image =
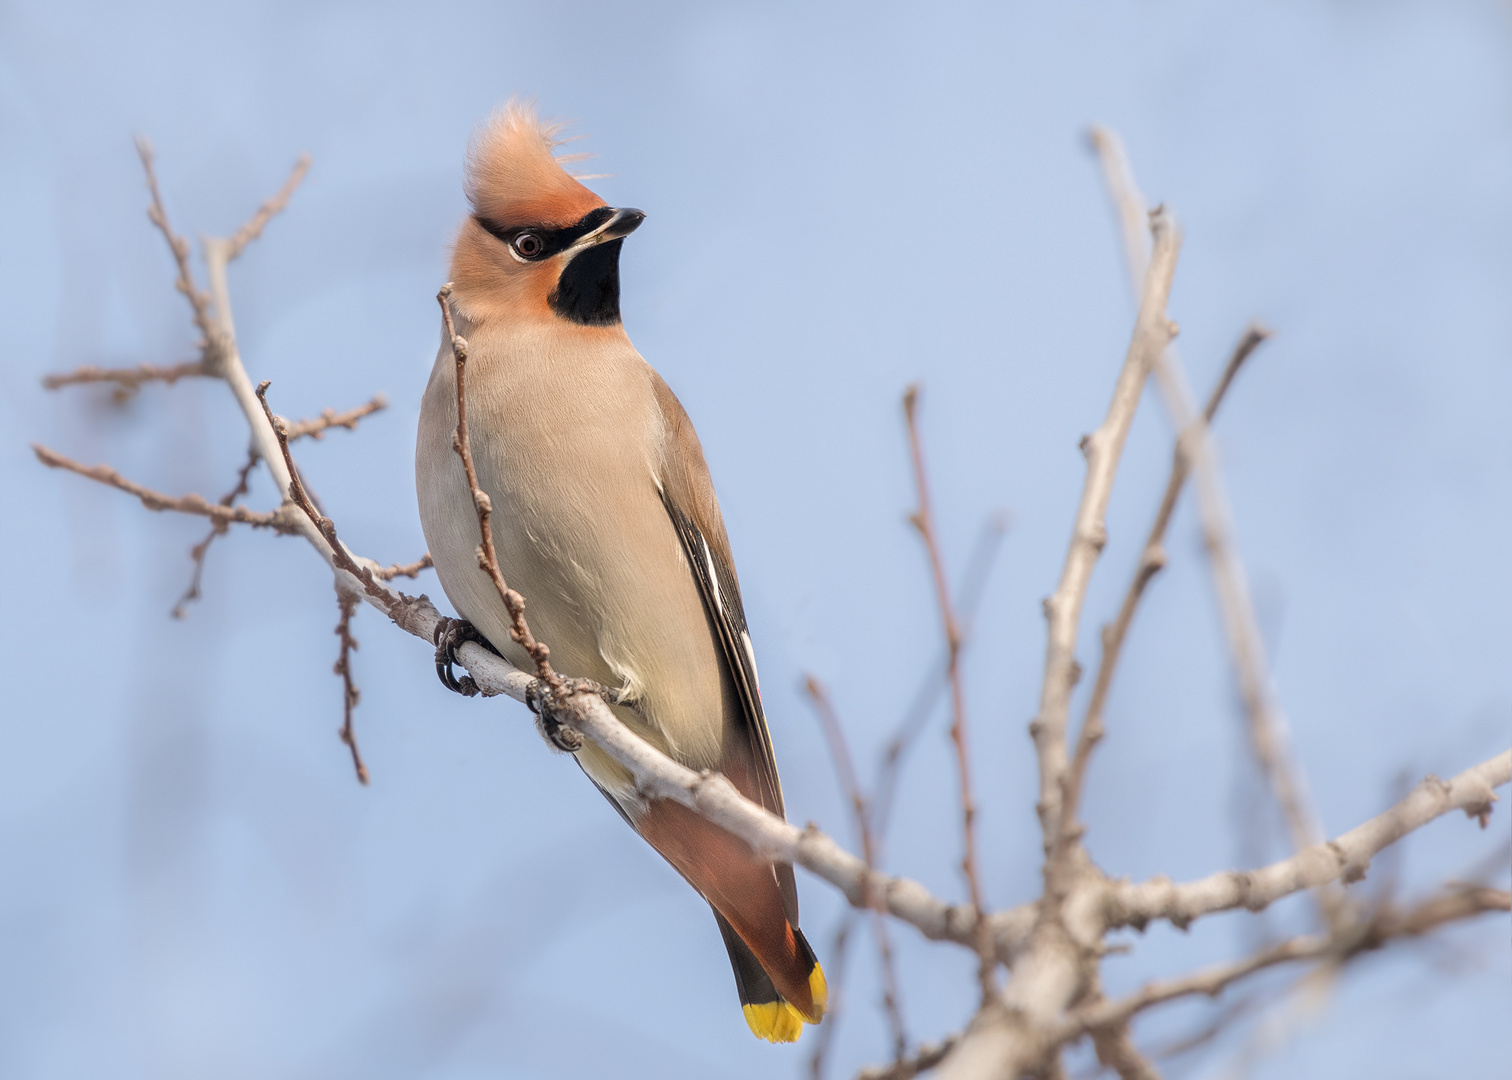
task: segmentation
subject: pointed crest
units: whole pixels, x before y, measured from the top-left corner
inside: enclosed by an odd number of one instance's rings
[[[606,203],[563,169],[563,161],[578,159],[584,155],[553,156],[552,149],[566,140],[557,137],[562,125],[540,121],[532,103],[512,99],[475,132],[468,150],[465,191],[476,213],[502,227],[531,224],[571,225],[591,210]]]

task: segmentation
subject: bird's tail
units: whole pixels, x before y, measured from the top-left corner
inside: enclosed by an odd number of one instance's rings
[[[636,823],[639,832],[712,904],[731,962],[744,1015],[753,1033],[772,1042],[796,1042],[804,1023],[817,1024],[824,1016],[828,990],[823,972],[802,932],[790,922],[772,864],[758,858],[744,842],[671,800],[656,800]]]
[[[760,962],[727,920],[715,909],[714,914],[729,955],[744,1016],[753,1034],[770,1042],[793,1042],[798,1040],[805,1022],[817,1022],[818,1016],[811,1019],[781,995]],[[819,993],[810,996],[818,999],[821,1016],[825,997],[823,972],[801,931],[792,927],[797,950],[810,966],[809,981],[819,983]]]

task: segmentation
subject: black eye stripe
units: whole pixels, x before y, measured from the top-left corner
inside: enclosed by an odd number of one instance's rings
[[[564,228],[550,228],[534,225],[504,227],[480,215],[474,216],[479,225],[496,238],[519,251],[516,242],[523,234],[528,233],[539,239],[541,246],[540,252],[529,256],[521,255],[535,261],[546,259],[563,251],[585,235],[600,226],[613,215],[614,209],[607,207],[598,207],[588,213],[575,224]]]

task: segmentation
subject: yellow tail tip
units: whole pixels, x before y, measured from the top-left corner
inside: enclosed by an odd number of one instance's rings
[[[827,988],[827,981],[820,965],[816,961],[808,979],[811,998],[813,1005],[813,1016],[804,1018],[810,1023],[816,1024],[822,1019],[826,1012],[828,995]]]
[[[798,1041],[804,1025],[804,1018],[788,1001],[780,1000],[759,1004],[746,1004],[741,1007],[747,1023],[754,1036],[773,1043],[790,1043]]]
[[[810,973],[808,982],[813,1006],[812,1015],[806,1015],[785,999],[759,1004],[744,1004],[742,1008],[746,1021],[753,1034],[772,1043],[790,1043],[798,1041],[805,1023],[818,1024],[825,1014],[827,1006],[827,980],[817,962]]]

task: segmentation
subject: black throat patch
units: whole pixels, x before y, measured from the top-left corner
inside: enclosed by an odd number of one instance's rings
[[[548,298],[552,310],[561,317],[583,325],[606,326],[620,323],[618,264],[623,238],[594,245],[573,257],[562,271],[557,288]]]

